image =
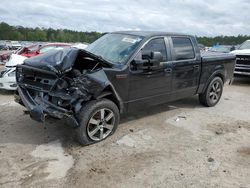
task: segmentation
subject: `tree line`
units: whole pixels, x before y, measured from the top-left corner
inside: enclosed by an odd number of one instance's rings
[[[62,42],[83,42],[90,43],[94,41],[102,35],[102,33],[93,31],[94,32],[88,32],[74,31],[66,29],[39,28],[31,28],[19,26],[12,26],[6,23],[2,22],[0,24],[0,40],[4,40],[27,41],[39,41]],[[205,36],[201,37],[197,36],[198,42],[206,46],[212,46],[217,44],[226,45],[235,45],[243,43],[245,40],[250,39],[250,36],[244,35],[239,35],[237,36],[225,36],[207,37]]]
[[[102,34],[98,32],[84,32],[74,31],[66,29],[38,28],[30,28],[19,26],[12,26],[6,23],[2,22],[0,24],[0,40],[5,40],[26,41],[40,41],[61,42],[83,42],[90,43],[94,41],[101,36],[102,36]]]
[[[198,42],[206,46],[212,46],[217,44],[222,45],[236,45],[241,44],[245,41],[249,39],[250,39],[250,35],[239,35],[237,36],[224,36],[208,37],[197,37]]]

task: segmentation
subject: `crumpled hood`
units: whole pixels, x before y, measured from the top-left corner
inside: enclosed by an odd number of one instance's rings
[[[63,48],[65,49],[58,50],[54,50],[50,52],[43,54],[27,59],[24,61],[24,65],[26,65],[45,70],[54,72],[57,74],[61,74],[70,71],[79,53],[82,52],[86,54],[95,60],[105,63],[104,60],[97,56],[96,56],[85,50],[74,48]]]
[[[56,73],[60,73],[70,69],[76,58],[78,53],[78,50],[74,48],[65,48],[67,49],[59,50],[55,50],[27,59],[24,61],[24,65],[26,65],[37,68],[45,70],[52,71]]]
[[[245,49],[243,50],[236,50],[229,52],[236,55],[250,55],[250,49]]]

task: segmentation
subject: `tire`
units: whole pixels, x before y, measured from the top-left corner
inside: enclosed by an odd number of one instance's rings
[[[101,141],[112,135],[116,130],[119,123],[119,121],[120,117],[118,108],[116,104],[111,101],[107,99],[100,99],[98,100],[94,100],[89,102],[85,105],[82,108],[79,114],[78,115],[78,119],[80,123],[80,126],[76,128],[76,133],[78,142],[83,146],[93,144]]]
[[[212,107],[216,105],[219,101],[221,97],[223,90],[223,86],[224,84],[221,78],[219,77],[214,77],[208,85],[204,93],[199,94],[199,100],[201,104],[208,107]]]

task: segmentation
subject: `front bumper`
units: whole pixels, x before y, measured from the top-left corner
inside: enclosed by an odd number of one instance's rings
[[[0,89],[11,90],[16,90],[17,88],[16,78],[15,74],[13,75],[9,75],[9,74],[14,72],[14,74],[16,69],[15,67],[13,68],[5,68],[4,70],[0,71]]]
[[[239,75],[250,76],[250,66],[241,66],[237,65],[239,66],[236,65],[235,69],[234,74]]]
[[[30,113],[31,118],[35,120],[40,122],[44,122],[46,116],[51,116],[60,119],[65,118],[69,119],[71,124],[74,127],[79,126],[77,115],[80,111],[84,104],[91,99],[93,91],[101,91],[103,86],[98,82],[84,75],[82,76],[74,76],[69,74],[57,75],[54,71],[50,71],[41,69],[35,67],[24,65],[18,65],[16,73],[18,87],[18,91],[20,100]],[[100,73],[96,75],[99,76]]]
[[[250,76],[250,55],[237,55],[236,58],[236,64],[234,74],[241,75]]]
[[[11,90],[16,90],[17,88],[16,78],[14,77],[4,77],[0,78],[0,89]]]
[[[72,111],[69,111],[60,107],[59,107],[48,101],[41,98],[37,98],[33,99],[29,93],[25,88],[19,87],[18,88],[18,94],[20,98],[20,100],[27,109],[29,111],[30,115],[31,118],[39,122],[44,122],[47,115],[58,119],[67,118],[71,121],[73,127],[76,127],[80,125],[74,116]]]

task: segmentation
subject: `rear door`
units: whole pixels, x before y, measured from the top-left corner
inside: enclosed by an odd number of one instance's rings
[[[173,93],[172,98],[174,99],[183,98],[183,97],[192,95],[196,93],[200,75],[201,66],[201,62],[199,56],[195,52],[194,44],[192,40],[192,38],[184,36],[176,36],[168,38],[170,39],[170,40],[172,59],[172,75],[173,73],[172,89]]]

